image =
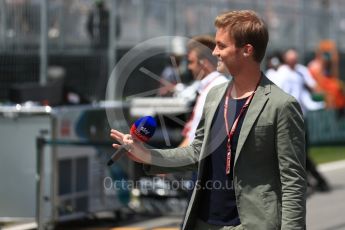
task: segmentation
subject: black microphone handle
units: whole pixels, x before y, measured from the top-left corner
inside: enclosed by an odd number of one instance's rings
[[[110,159],[107,163],[107,166],[110,166],[120,158],[121,158],[122,155],[128,151],[125,146],[126,145],[121,145],[121,147],[112,155]]]

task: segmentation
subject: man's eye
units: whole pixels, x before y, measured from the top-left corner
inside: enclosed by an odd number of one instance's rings
[[[225,47],[225,45],[220,44],[218,45],[219,49],[224,49]]]

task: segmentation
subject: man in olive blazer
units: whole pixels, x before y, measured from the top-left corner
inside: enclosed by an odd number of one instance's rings
[[[306,195],[305,151],[304,124],[300,106],[294,98],[286,94],[264,76],[260,70],[260,64],[264,56],[269,37],[267,27],[263,21],[251,10],[240,10],[227,12],[218,16],[214,22],[217,29],[215,39],[217,44],[212,54],[218,58],[217,70],[226,69],[232,76],[232,80],[229,84],[225,84],[214,87],[207,96],[201,121],[197,130],[195,139],[189,147],[161,150],[149,150],[129,134],[124,134],[116,130],[111,130],[111,137],[128,147],[128,157],[138,162],[146,163],[145,168],[149,173],[158,173],[171,172],[179,170],[198,170],[198,179],[201,183],[196,185],[188,207],[183,226],[184,230],[218,229],[274,230],[279,229],[290,230],[298,230],[305,229]],[[217,108],[221,108],[226,93],[226,102],[229,98],[236,100],[246,100],[252,99],[243,116],[238,115],[243,122],[235,131],[238,139],[235,152],[231,154],[233,165],[229,174],[220,168],[228,164],[228,153],[229,145],[218,145],[217,154],[210,155],[212,163],[212,172],[205,169],[211,162],[205,159],[208,154],[213,154],[212,147],[223,140],[232,143],[227,137],[228,130],[220,126],[227,123],[227,111],[231,112],[224,102],[224,120],[216,118],[215,122],[224,132],[218,136],[221,130],[211,133],[211,127]],[[211,194],[202,192],[206,181],[215,181],[225,177],[233,183],[233,189],[221,190],[211,190]],[[220,222],[214,223],[218,213],[226,214]],[[212,161],[212,157],[225,157],[218,160]],[[206,212],[210,211],[211,215],[200,215]],[[113,148],[119,148],[119,144],[113,144]],[[209,202],[210,206],[202,206],[205,202]],[[200,199],[205,194],[207,201]],[[232,222],[233,215],[237,222]],[[212,197],[217,201],[212,203]],[[226,159],[226,164],[221,160]],[[233,208],[237,209],[232,213]]]
[[[305,202],[306,182],[305,166],[303,119],[300,107],[294,98],[285,93],[264,76],[262,78],[244,119],[235,156],[233,179],[237,205],[242,226],[246,229],[260,230],[281,229],[303,229],[305,225],[305,216],[306,206]],[[173,172],[179,170],[198,170],[198,181],[202,181],[204,160],[207,153],[207,148],[210,144],[209,133],[211,124],[215,111],[226,91],[228,84],[226,83],[215,87],[209,92],[204,109],[204,116],[198,128],[195,140],[190,147],[162,150],[151,150],[152,156],[152,165],[146,165],[145,169],[149,174]],[[189,205],[182,229],[193,229],[198,208],[200,191],[196,185]]]

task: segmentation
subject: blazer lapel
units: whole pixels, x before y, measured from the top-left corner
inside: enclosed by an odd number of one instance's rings
[[[206,106],[207,117],[205,117],[207,120],[207,126],[205,126],[205,131],[208,132],[204,134],[207,135],[208,135],[210,130],[210,126],[212,122],[214,116],[218,106],[224,95],[230,83],[229,81],[227,84],[223,84],[214,94],[213,97],[208,101],[210,101]]]
[[[205,107],[205,125],[204,130],[206,139],[204,145],[203,143],[199,158],[200,162],[200,165],[198,175],[202,175],[202,171],[204,162],[205,155],[207,151],[206,151],[209,144],[210,134],[210,130],[212,121],[218,106],[224,95],[231,81],[226,84],[224,84],[213,94],[212,98],[209,99],[208,103],[204,105]]]
[[[240,133],[237,146],[235,157],[235,165],[244,144],[251,130],[253,125],[268,99],[267,93],[268,95],[270,92],[270,85],[268,80],[263,74],[260,83],[254,96],[249,106],[245,116],[244,119]]]

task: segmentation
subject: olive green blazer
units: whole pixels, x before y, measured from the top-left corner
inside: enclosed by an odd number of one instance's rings
[[[304,123],[301,108],[296,100],[281,90],[263,75],[256,92],[248,108],[240,133],[237,148],[235,155],[233,182],[236,196],[236,201],[240,219],[244,229],[253,230],[289,229],[294,230],[305,229],[306,198],[305,144]],[[198,181],[202,180],[205,158],[210,142],[209,134],[212,120],[215,114],[216,109],[225,93],[229,83],[225,83],[213,88],[208,94],[200,123],[193,142],[189,147],[160,150],[152,150],[152,165],[145,165],[144,169],[151,174],[172,172],[184,170],[198,170]],[[199,204],[203,202],[200,198],[201,191],[197,185],[193,192],[184,220],[183,229],[193,229]]]

